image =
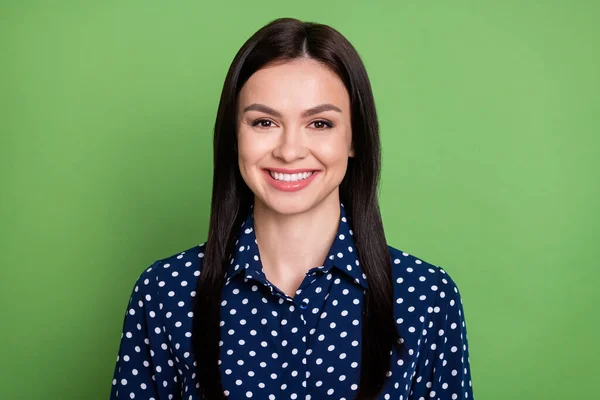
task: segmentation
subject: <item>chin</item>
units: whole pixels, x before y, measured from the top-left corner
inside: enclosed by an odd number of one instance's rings
[[[334,188],[331,192],[318,195],[309,191],[304,193],[297,192],[295,193],[265,193],[265,196],[255,196],[255,206],[258,202],[260,206],[278,214],[287,215],[301,214],[310,211],[326,204],[332,204],[329,202],[334,202],[338,208],[339,204],[339,196]]]
[[[280,198],[282,199],[272,198],[265,201],[261,199],[257,199],[256,201],[260,201],[264,207],[278,214],[286,215],[290,215],[299,214],[310,210],[316,205],[314,201],[310,201],[302,196],[295,195],[288,198]]]

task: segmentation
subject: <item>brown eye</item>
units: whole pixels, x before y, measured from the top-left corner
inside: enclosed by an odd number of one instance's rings
[[[253,127],[257,126],[261,128],[268,128],[272,126],[272,121],[265,119],[261,119],[254,121],[252,124]]]
[[[333,126],[333,124],[327,121],[323,120],[316,120],[318,121],[314,121],[313,123],[316,129],[320,130],[332,128]]]

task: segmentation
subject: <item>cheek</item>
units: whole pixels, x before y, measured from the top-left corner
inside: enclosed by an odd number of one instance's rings
[[[313,147],[315,156],[316,154],[322,163],[332,165],[330,166],[339,165],[344,166],[347,164],[347,160],[350,154],[350,140],[345,137],[332,137],[331,140],[320,140],[318,144]]]
[[[339,144],[323,144],[314,150],[313,154],[323,165],[329,169],[345,169],[347,165],[348,155],[349,149],[343,145]]]
[[[240,169],[248,169],[253,165],[259,162],[269,151],[268,143],[245,132],[242,131],[238,136],[238,161],[240,165]]]

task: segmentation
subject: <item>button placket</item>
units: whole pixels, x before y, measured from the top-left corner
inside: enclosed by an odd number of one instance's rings
[[[285,327],[285,338],[287,343],[282,354],[285,354],[287,364],[285,368],[282,368],[282,374],[285,378],[282,383],[286,383],[290,386],[296,387],[295,393],[298,399],[304,399],[306,395],[306,388],[298,386],[292,382],[297,382],[299,378],[305,375],[306,371],[306,364],[302,361],[305,360],[307,350],[305,326],[306,323],[303,316],[303,310],[299,307],[303,302],[297,303],[298,298],[291,298],[291,303],[282,304],[286,311],[282,308],[282,313],[287,320]]]

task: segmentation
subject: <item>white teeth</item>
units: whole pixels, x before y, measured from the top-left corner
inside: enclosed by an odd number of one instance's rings
[[[290,181],[294,182],[300,180],[306,179],[311,176],[314,172],[307,172],[291,174],[287,174],[270,171],[269,170],[270,175],[276,180],[290,182]]]

